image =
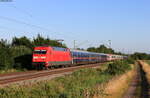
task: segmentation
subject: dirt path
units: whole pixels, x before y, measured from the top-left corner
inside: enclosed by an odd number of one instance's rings
[[[137,65],[137,71],[128,89],[126,93],[125,94],[124,98],[150,98],[150,95],[148,94],[150,89],[149,90],[149,85],[147,79],[146,80],[146,75],[144,74],[147,74],[143,71],[142,66],[139,62]]]

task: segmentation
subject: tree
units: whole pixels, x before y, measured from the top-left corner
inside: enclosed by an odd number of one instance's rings
[[[95,48],[96,47],[91,47],[86,50],[92,52],[105,53],[114,54],[115,53],[113,49],[109,48],[108,48],[104,45],[100,45],[99,47]]]
[[[45,46],[43,45],[48,46],[53,46],[62,47],[66,47],[66,45],[59,42],[55,40],[50,40],[52,39],[42,37],[39,33],[38,36],[32,40],[34,41],[31,43],[35,46]]]
[[[32,49],[33,47],[32,43],[30,39],[24,36],[19,38],[15,37],[13,38],[12,42],[12,46],[25,46]]]
[[[13,64],[13,60],[12,55],[10,51],[10,47],[8,46],[10,46],[7,41],[8,40],[5,40],[1,39],[0,44],[0,69],[8,69],[13,67],[12,64]]]
[[[149,60],[150,59],[150,55],[149,54],[136,52],[137,53],[132,54],[131,57],[136,60]]]
[[[92,52],[97,52],[95,47],[89,47],[87,50],[87,51]]]
[[[14,63],[13,67],[17,69],[25,69],[23,68],[28,69],[32,69],[32,63],[31,65],[32,61],[32,50],[31,49],[27,47],[22,45],[23,46],[19,45],[21,46],[15,46],[11,47],[10,51],[11,51],[14,62]]]

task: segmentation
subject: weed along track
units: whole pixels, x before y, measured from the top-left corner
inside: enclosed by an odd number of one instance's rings
[[[128,89],[126,93],[125,94],[124,98],[149,98],[150,97],[149,90],[150,92],[149,85],[149,84],[146,77],[146,74],[142,68],[142,65],[139,61],[137,65],[137,70],[135,76],[134,75],[132,82],[131,80],[131,84],[130,84]]]
[[[26,80],[30,80],[38,78],[42,78],[46,76],[53,77],[57,77],[57,75],[62,75],[69,74],[74,71],[78,69],[85,68],[95,68],[101,66],[99,65],[103,63],[100,63],[96,64],[84,65],[80,66],[72,67],[57,69],[52,70],[40,71],[35,72],[35,70],[32,74],[32,72],[27,73],[27,71],[25,75],[25,72],[21,73],[18,75],[17,73],[13,74],[9,75],[11,74],[6,75],[2,75],[2,77],[0,79],[0,85],[4,86],[7,85],[14,83],[18,83],[23,81]]]

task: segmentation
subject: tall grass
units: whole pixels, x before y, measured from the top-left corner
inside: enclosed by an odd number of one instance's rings
[[[36,98],[72,98],[83,98],[84,95],[85,97],[86,92],[88,92],[90,96],[91,94],[94,95],[93,92],[94,92],[92,88],[97,84],[103,83],[107,81],[111,78],[111,75],[107,74],[107,75],[100,71],[101,70],[93,69],[82,69],[75,72],[71,75],[59,78],[56,79],[51,81],[45,82],[41,82],[32,87],[27,88],[25,87],[19,87],[21,88],[16,87],[12,87],[8,88],[0,89],[0,96],[9,98],[7,97],[26,98],[31,98],[29,97]]]
[[[30,85],[25,87],[12,87],[4,88],[0,89],[0,97],[3,98],[80,98],[87,97],[87,96],[91,98],[92,97],[96,94],[99,93],[103,94],[103,88],[99,89],[98,90],[97,85],[99,85],[108,81],[115,75],[110,72],[110,70],[112,66],[113,67],[118,69],[116,70],[122,70],[121,68],[115,67],[119,65],[113,65],[111,66],[110,63],[108,67],[109,68],[104,70],[98,69],[94,69],[88,68],[79,70],[74,72],[70,75],[69,75],[62,77],[57,78],[49,81],[36,83],[35,85],[31,86]],[[113,64],[123,64],[118,61],[119,63],[114,62],[116,63]],[[106,64],[105,66],[107,66]],[[114,72],[116,72],[115,70]]]

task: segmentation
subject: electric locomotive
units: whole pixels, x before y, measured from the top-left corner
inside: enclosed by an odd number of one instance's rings
[[[54,47],[48,46],[39,46],[41,47],[36,47],[34,48],[33,57],[32,61],[33,65],[40,69],[44,68],[42,67],[48,68],[50,66],[58,65],[62,65],[71,64],[72,62],[71,54],[69,49],[67,48]]]

